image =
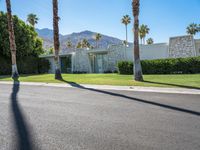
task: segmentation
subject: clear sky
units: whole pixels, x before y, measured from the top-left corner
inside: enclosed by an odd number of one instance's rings
[[[132,13],[131,0],[59,0],[59,14],[61,19],[60,24],[60,34],[69,34],[73,32],[79,32],[85,30],[89,30],[116,37],[121,39],[125,39],[125,27],[121,23],[121,19],[123,15],[127,14],[132,17]],[[150,34],[147,36],[153,38],[155,42],[168,42],[169,37],[173,36],[186,35],[186,28],[189,24],[194,22],[200,24],[200,0],[141,0],[140,19],[140,24],[147,24],[150,29]],[[12,9],[13,13],[19,16],[22,20],[26,21],[26,18],[29,13],[35,13],[40,18],[39,23],[35,26],[38,28],[48,28],[52,29],[52,0],[11,0],[12,4]],[[0,10],[5,12],[5,0],[0,0]],[[132,30],[132,23],[129,26],[129,41],[133,41]],[[194,38],[200,38],[200,34]]]

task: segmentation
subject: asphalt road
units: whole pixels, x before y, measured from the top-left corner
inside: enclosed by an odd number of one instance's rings
[[[152,150],[200,150],[200,95],[188,95],[152,93],[123,91],[108,91],[89,89],[77,85],[73,88],[45,87],[41,86],[9,85],[0,84],[0,150]]]

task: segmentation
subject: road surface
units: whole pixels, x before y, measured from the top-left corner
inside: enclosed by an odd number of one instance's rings
[[[200,95],[172,94],[150,93],[141,92],[121,91],[95,90],[74,84],[74,88],[68,88],[22,85],[18,84],[12,85],[0,84],[0,150],[152,150],[200,150]]]

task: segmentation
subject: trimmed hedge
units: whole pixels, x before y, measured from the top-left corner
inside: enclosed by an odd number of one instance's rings
[[[40,58],[29,56],[31,57],[24,57],[23,60],[17,60],[17,64],[18,70],[20,74],[36,74],[47,73],[50,67],[49,61]],[[2,57],[0,57],[0,75],[7,75],[11,74],[11,61],[10,59],[6,59]]]
[[[200,73],[200,57],[192,57],[188,58],[175,58],[165,59],[147,60],[142,60],[141,62],[143,74],[191,74]],[[117,63],[118,68],[118,72],[121,74],[133,74],[133,62],[127,61],[121,61]]]

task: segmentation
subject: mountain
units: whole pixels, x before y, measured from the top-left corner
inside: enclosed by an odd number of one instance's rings
[[[69,39],[71,41],[74,46],[76,46],[78,42],[85,38],[86,39],[88,40],[91,45],[95,47],[96,45],[96,41],[94,40],[94,36],[96,33],[97,32],[87,31],[87,30],[82,32],[69,34],[67,35],[63,35],[61,34],[59,35],[60,39],[61,50],[64,51],[69,51],[66,47],[66,43]],[[36,33],[37,32],[39,37],[43,39],[43,45],[44,49],[48,49],[52,47],[53,47],[53,30],[46,28],[42,29],[36,29]],[[102,37],[98,44],[100,48],[106,48],[111,44],[121,44],[122,42],[122,40],[112,37],[106,35],[102,35]]]

